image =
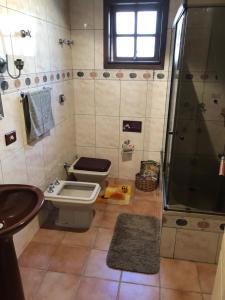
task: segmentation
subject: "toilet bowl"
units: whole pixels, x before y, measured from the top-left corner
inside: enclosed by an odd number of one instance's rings
[[[55,224],[62,227],[68,227],[80,229],[87,229],[90,227],[94,214],[93,206],[96,200],[101,189],[98,183],[85,182],[56,180],[55,182],[48,187],[44,194],[45,199],[51,201],[54,206],[59,209],[58,219],[56,220]]]
[[[103,188],[103,183],[104,181],[107,177],[108,176],[111,169],[111,164],[110,160],[85,157],[80,157],[72,164],[68,170],[69,173],[74,174],[78,181],[99,183]]]

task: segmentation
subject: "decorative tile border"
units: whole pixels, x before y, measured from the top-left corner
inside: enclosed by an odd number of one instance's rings
[[[72,80],[73,76],[73,74],[72,70],[67,69],[69,70],[62,70],[58,71],[41,73],[31,74],[21,75],[21,77],[15,80],[10,78],[11,77],[1,76],[0,79],[0,90],[3,94],[15,92],[22,89],[27,89],[53,83],[60,82],[68,80]]]
[[[207,81],[208,82],[217,82],[224,81],[225,79],[224,77],[220,76],[215,72],[202,72],[192,71],[194,72],[183,71],[182,74],[182,80],[185,81],[203,82]]]
[[[176,214],[177,215],[168,214],[164,212],[162,221],[163,225],[163,227],[188,229],[200,231],[214,232],[221,233],[224,231],[225,227],[225,218],[221,218],[221,217],[217,219],[216,218],[211,218],[207,217],[207,215],[203,217],[190,217],[184,213]]]
[[[73,77],[74,79],[93,80],[110,80],[141,81],[151,81],[155,80],[162,81],[167,81],[169,77],[169,75],[168,71],[139,70],[85,70],[80,70],[82,69],[76,70],[74,68],[73,73]]]

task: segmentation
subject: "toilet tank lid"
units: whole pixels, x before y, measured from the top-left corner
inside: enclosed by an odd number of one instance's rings
[[[111,161],[110,161],[106,159],[91,158],[87,157],[80,157],[79,159],[74,166],[74,169],[87,171],[106,172],[108,171],[111,165]]]

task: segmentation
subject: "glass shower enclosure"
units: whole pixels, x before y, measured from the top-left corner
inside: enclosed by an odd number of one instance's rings
[[[165,209],[169,210],[216,214],[225,214],[225,177],[218,173],[225,149],[225,6],[207,7],[193,7],[183,6],[179,11],[174,24],[173,35],[173,54],[172,73],[170,91],[170,98],[168,102],[167,127],[165,131],[165,150],[163,154],[164,160],[163,170]]]

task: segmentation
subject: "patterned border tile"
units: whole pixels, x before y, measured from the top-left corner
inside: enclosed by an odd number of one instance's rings
[[[73,73],[73,78],[76,79],[100,80],[115,80],[144,81],[152,81],[154,78],[154,72],[151,70],[123,70],[117,69],[109,70],[111,69],[103,70],[80,70],[82,69],[76,70],[74,68]],[[166,80],[168,79],[163,79]]]
[[[163,227],[177,228],[190,229],[200,231],[217,232],[221,233],[224,231],[225,225],[225,220],[221,219],[222,218],[217,219],[206,217],[208,216],[202,217],[190,217],[184,214],[174,215],[170,215],[164,212],[163,217]]]
[[[68,80],[72,80],[73,76],[72,75],[73,73],[71,69],[66,69],[68,70],[64,70],[49,72],[42,73],[28,74],[21,75],[21,77],[17,79],[13,79],[7,76],[1,76],[0,79],[0,90],[3,94],[10,93],[24,89],[26,89],[52,84],[50,83],[60,82]]]

